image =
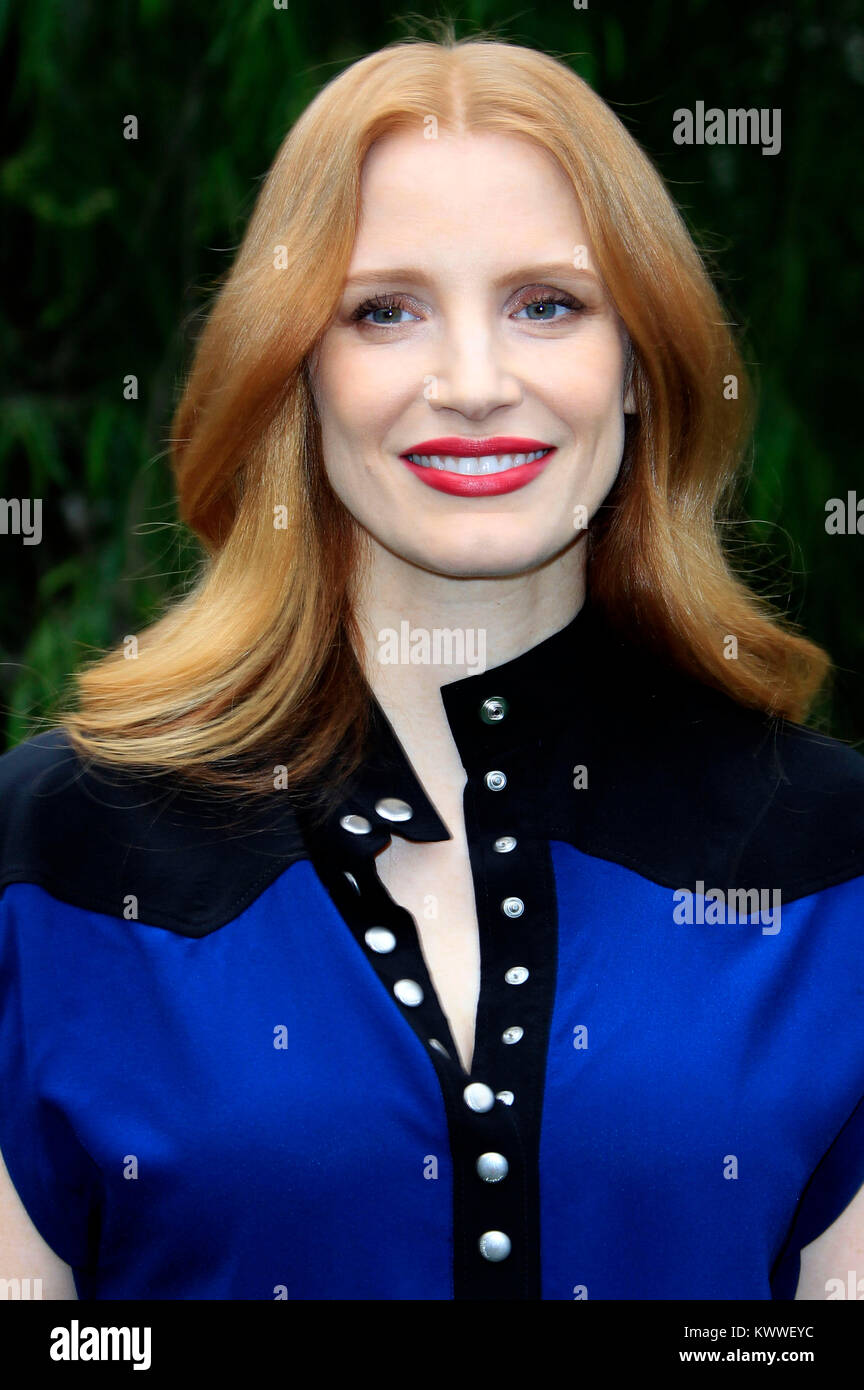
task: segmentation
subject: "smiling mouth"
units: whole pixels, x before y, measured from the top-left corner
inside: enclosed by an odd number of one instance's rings
[[[416,466],[464,476],[484,476],[502,473],[546,457],[553,449],[549,448],[523,453],[501,454],[492,454],[476,457],[406,454],[401,456]]]

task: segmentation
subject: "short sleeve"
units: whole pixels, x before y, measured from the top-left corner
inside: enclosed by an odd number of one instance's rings
[[[64,1100],[63,1044],[56,1031],[60,1023],[50,984],[51,974],[33,941],[44,940],[40,933],[28,942],[26,917],[16,901],[18,885],[11,884],[0,894],[0,1147],[10,1178],[33,1224],[52,1250],[72,1268],[85,1268],[92,1262],[93,1242],[98,1234],[99,1169],[76,1138]]]
[[[800,1252],[831,1226],[851,1202],[864,1183],[864,1098],[863,1096],[810,1177],[801,1198],[785,1244],[775,1264],[771,1279],[773,1299],[794,1300],[800,1274]]]

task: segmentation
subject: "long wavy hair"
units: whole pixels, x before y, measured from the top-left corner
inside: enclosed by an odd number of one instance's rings
[[[345,776],[362,758],[370,704],[351,601],[352,579],[364,556],[363,535],[327,482],[306,363],[340,302],[355,237],[363,159],[377,138],[406,127],[422,134],[429,116],[452,131],[510,133],[530,138],[557,159],[580,201],[600,272],[629,334],[637,415],[628,416],[621,473],[587,536],[588,589],[610,623],[742,704],[801,723],[829,667],[828,657],[736,577],[719,538],[752,427],[752,392],[709,275],[657,171],[610,108],[564,63],[523,46],[449,34],[443,41],[403,40],[356,62],[322,89],[280,144],[241,245],[201,333],[170,434],[180,516],[203,542],[204,558],[193,587],[139,635],[137,659],[129,661],[123,646],[100,655],[77,674],[77,705],[59,719],[77,750],[100,763],[166,772],[200,783],[251,794],[313,784],[326,768]],[[737,638],[737,660],[726,657],[728,635]]]

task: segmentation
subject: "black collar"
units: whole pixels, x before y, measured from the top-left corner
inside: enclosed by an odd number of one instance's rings
[[[527,754],[542,778],[550,771],[543,757],[559,744],[562,732],[576,724],[609,738],[622,691],[639,685],[643,699],[651,699],[672,673],[614,631],[597,608],[587,599],[575,617],[564,627],[520,655],[491,669],[442,685],[440,693],[451,732],[466,771],[497,771],[499,764]],[[372,697],[368,753],[361,770],[345,783],[323,823],[301,813],[305,833],[343,854],[346,843],[367,853],[377,853],[394,833],[413,842],[449,840],[449,831],[429,798],[378,701]],[[392,803],[399,801],[412,812],[406,820],[393,820]],[[353,817],[354,832],[346,830],[345,819]]]
[[[494,801],[506,830],[537,841],[563,840],[585,853],[615,862],[669,888],[692,887],[699,879],[723,888],[735,886],[779,889],[787,902],[864,872],[863,759],[834,739],[747,707],[687,673],[610,622],[599,605],[588,600],[569,624],[515,659],[440,687],[443,706],[468,779],[465,796],[484,797],[489,775],[503,772],[507,784]],[[323,825],[303,828],[308,840],[346,871],[386,846],[393,833],[414,841],[441,841],[451,837],[376,701],[369,757]],[[393,802],[411,809],[409,819],[391,820]]]

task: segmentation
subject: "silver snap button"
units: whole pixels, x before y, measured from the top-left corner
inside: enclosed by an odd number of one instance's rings
[[[495,1097],[490,1087],[481,1082],[473,1082],[463,1089],[463,1099],[470,1109],[479,1113],[486,1113],[494,1107]]]
[[[389,953],[397,946],[396,938],[392,931],[381,927],[372,927],[365,932],[364,938],[369,948],[377,953]]]
[[[498,770],[488,771],[485,775],[484,781],[488,789],[494,791],[499,791],[505,788],[507,784],[507,777],[502,771]]]
[[[501,908],[504,914],[511,918],[516,918],[522,915],[524,911],[524,901],[517,897],[507,897],[501,904]]]
[[[360,835],[369,833],[371,830],[371,824],[369,820],[362,816],[354,814],[350,814],[342,817],[340,821],[340,826],[350,833]]]
[[[495,1152],[488,1152],[479,1156],[475,1165],[477,1173],[484,1182],[495,1183],[500,1181],[507,1176],[509,1169],[508,1161],[502,1154]]]
[[[411,819],[413,815],[413,809],[408,803],[397,798],[389,797],[378,800],[375,805],[376,813],[383,819],[389,822],[403,822]]]
[[[511,1251],[511,1242],[508,1236],[502,1231],[486,1231],[480,1238],[478,1243],[481,1255],[489,1262],[500,1262],[506,1259]]]
[[[506,1044],[511,1045],[519,1042],[524,1035],[524,1029],[520,1026],[511,1026],[506,1029],[502,1035],[502,1041]]]
[[[509,708],[507,701],[502,697],[491,697],[484,701],[480,709],[480,716],[484,723],[489,724],[497,723],[505,718]]]
[[[529,977],[529,972],[527,968],[522,966],[519,966],[508,969],[505,975],[506,982],[513,985],[520,985],[526,981]]]
[[[506,835],[495,840],[493,846],[494,851],[498,853],[509,853],[516,847],[517,841],[515,837],[510,835]]]
[[[513,1092],[509,1090],[502,1090],[496,1094],[496,1099],[505,1105],[510,1106],[513,1104],[515,1097]]]
[[[393,991],[398,1001],[409,1007],[417,1006],[422,1002],[424,995],[421,986],[415,981],[408,979],[403,979],[396,982],[393,987]]]

